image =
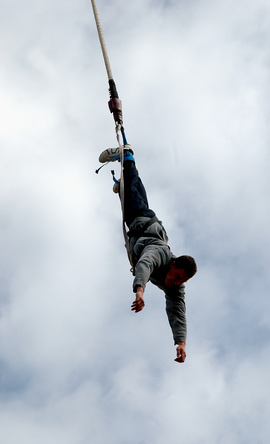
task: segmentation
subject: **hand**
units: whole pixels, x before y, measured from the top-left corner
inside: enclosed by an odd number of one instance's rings
[[[142,287],[141,286],[137,286],[136,291],[136,298],[134,302],[132,303],[131,308],[132,311],[136,311],[134,312],[137,313],[141,311],[144,308],[145,304],[143,295],[144,291]]]
[[[184,342],[180,342],[177,348],[176,347],[177,357],[175,360],[177,362],[184,363],[186,357],[185,344]]]

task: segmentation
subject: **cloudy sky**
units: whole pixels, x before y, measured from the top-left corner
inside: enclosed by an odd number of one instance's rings
[[[90,1],[12,0],[0,5],[0,243],[0,308],[1,444],[176,444],[268,444],[270,408],[269,234],[270,214],[269,144],[270,90],[270,5],[268,0],[175,0],[97,1],[114,77],[122,103],[127,140],[133,145],[139,170],[147,189],[150,204],[166,227],[174,255],[189,254],[196,258],[199,272],[186,286],[188,330],[187,357],[185,364],[174,363],[175,349],[167,319],[163,294],[149,283],[145,292],[146,307],[139,315],[129,311],[133,299],[132,279],[122,237],[120,203],[112,190],[111,167],[104,168],[96,175],[99,154],[104,148],[116,146],[113,117],[109,114],[107,80]]]

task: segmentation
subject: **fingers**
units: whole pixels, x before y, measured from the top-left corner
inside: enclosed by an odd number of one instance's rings
[[[133,305],[132,303],[131,309],[133,312],[134,310],[136,314],[137,313],[141,311],[143,309],[144,305],[143,306],[139,306],[136,304]]]
[[[130,310],[135,311],[135,313],[139,312],[143,309],[145,305],[144,300],[136,300],[132,303],[131,308],[132,309]]]
[[[176,362],[183,363],[185,362],[186,354],[181,355],[179,354],[175,360]]]
[[[185,362],[186,356],[185,354],[182,354],[177,357],[178,362]]]
[[[178,357],[174,360],[179,363],[182,363],[186,360],[181,357]]]
[[[186,358],[186,356],[185,347],[183,345],[179,345],[176,350],[177,352],[177,358],[174,360],[177,362],[184,363]]]
[[[177,350],[177,357],[179,357],[183,359],[187,358],[186,357],[186,353],[181,350],[182,351]]]

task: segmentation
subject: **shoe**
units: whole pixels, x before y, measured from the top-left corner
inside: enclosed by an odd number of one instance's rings
[[[110,162],[112,161],[113,162],[120,159],[120,151],[119,147],[115,148],[110,148],[105,150],[100,154],[99,158],[99,162],[101,163]],[[125,157],[127,155],[131,157],[131,160],[134,160],[133,155],[132,157],[133,151],[131,145],[125,145],[124,148],[124,153]]]

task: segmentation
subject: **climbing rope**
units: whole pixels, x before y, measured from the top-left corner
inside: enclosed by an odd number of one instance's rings
[[[114,78],[113,77],[112,72],[110,64],[107,50],[100,20],[95,0],[91,0],[92,5],[97,29],[101,47],[105,64],[106,69],[108,77],[109,80]]]
[[[106,69],[108,77],[109,86],[110,100],[108,104],[110,110],[113,115],[116,124],[121,124],[121,126],[123,122],[122,111],[122,104],[120,99],[119,99],[115,83],[113,77],[106,46],[101,24],[95,0],[91,0],[99,38],[103,56]]]
[[[122,106],[122,102],[119,98],[116,86],[113,77],[106,45],[104,36],[95,0],[91,0],[94,15],[98,34],[103,56],[108,78],[110,99],[108,103],[110,111],[113,115],[115,121],[115,125],[116,137],[118,142],[121,168],[120,187],[120,192],[119,190],[121,204],[122,214],[122,226],[125,243],[126,248],[128,257],[131,266],[131,270],[133,273],[133,266],[132,257],[129,246],[129,241],[124,220],[124,176],[123,171],[124,153],[124,149],[123,145],[127,145],[127,142],[123,126]],[[121,135],[123,140],[123,143],[121,143]]]

